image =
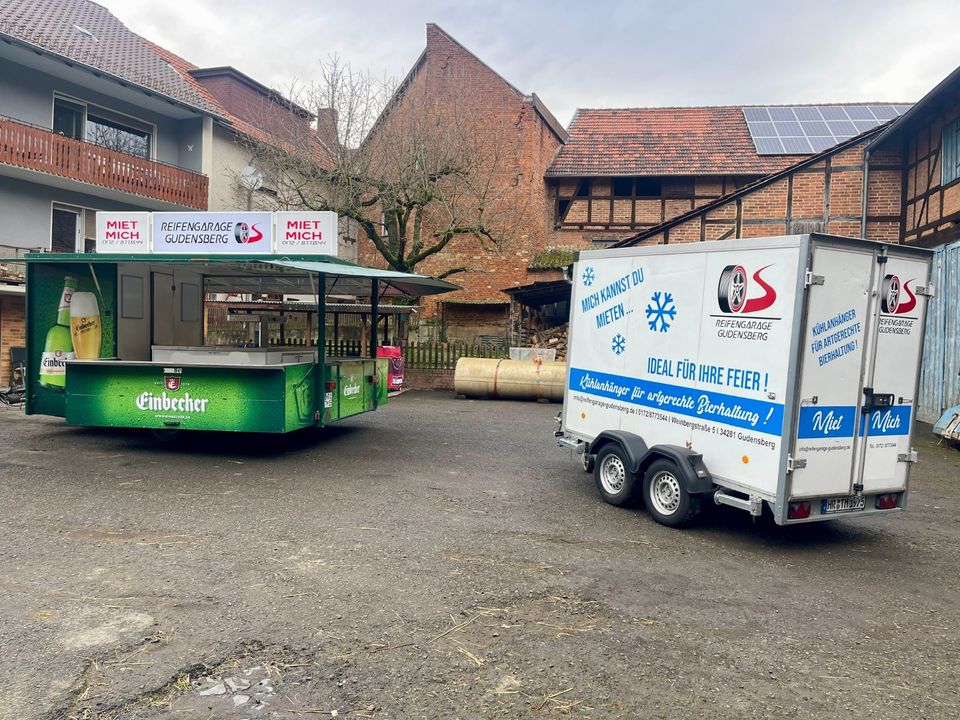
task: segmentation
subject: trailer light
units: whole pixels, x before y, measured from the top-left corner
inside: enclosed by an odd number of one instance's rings
[[[811,503],[807,501],[789,503],[788,508],[788,519],[805,519],[810,517],[811,513]]]
[[[887,510],[897,507],[897,503],[899,495],[897,494],[884,494],[876,497],[876,508],[880,510]]]
[[[336,382],[334,381],[330,381],[326,382],[326,390],[331,392],[335,390],[336,388]]]

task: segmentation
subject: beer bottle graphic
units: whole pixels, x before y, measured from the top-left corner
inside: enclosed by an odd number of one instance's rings
[[[50,389],[62,391],[65,386],[66,361],[75,358],[70,327],[70,309],[72,297],[78,285],[77,280],[70,276],[66,276],[55,323],[47,332],[44,347],[41,358],[39,374],[39,381],[42,386]]]

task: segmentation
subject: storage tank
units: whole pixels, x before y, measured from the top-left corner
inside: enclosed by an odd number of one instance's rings
[[[551,401],[562,402],[566,371],[566,364],[562,362],[543,362],[539,360],[521,361],[515,360],[461,357],[457,362],[454,381],[456,393],[469,398],[486,398]]]

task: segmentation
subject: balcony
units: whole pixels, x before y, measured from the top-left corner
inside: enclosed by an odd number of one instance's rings
[[[208,177],[198,173],[120,152],[58,134],[52,131],[0,116],[0,163],[87,183],[184,207],[206,210],[208,200]]]

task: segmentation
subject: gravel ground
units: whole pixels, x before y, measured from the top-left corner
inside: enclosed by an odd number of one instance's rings
[[[443,393],[407,393],[382,410],[331,429],[285,437],[198,435],[165,446],[140,433],[67,428],[59,421],[0,408],[0,465],[3,505],[0,539],[0,718],[27,718],[528,718],[789,717],[960,718],[960,513],[960,452],[936,446],[923,427],[908,513],[781,529],[728,508],[713,509],[692,529],[677,531],[654,524],[643,511],[606,506],[571,454],[552,445],[554,405],[456,400]]]

